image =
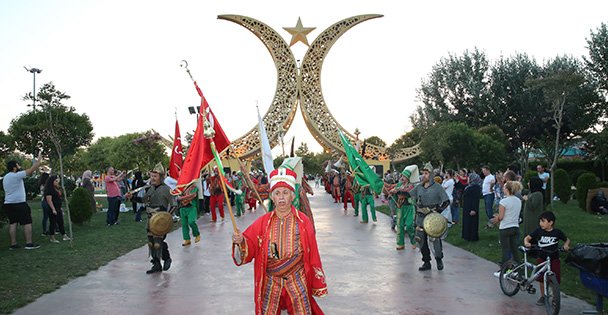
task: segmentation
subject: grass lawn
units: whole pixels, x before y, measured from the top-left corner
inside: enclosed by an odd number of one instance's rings
[[[559,202],[555,202],[556,227],[564,231],[571,241],[571,247],[573,247],[578,243],[589,243],[608,242],[608,216],[594,215],[588,214],[579,209],[576,201],[570,201],[567,205]],[[482,214],[479,234],[480,240],[476,242],[467,242],[461,238],[461,224],[453,225],[448,233],[447,242],[453,245],[461,248],[490,261],[498,263],[501,258],[501,249],[498,239],[498,228],[485,229],[485,214]],[[561,253],[562,264],[561,271],[561,290],[566,294],[580,298],[594,305],[596,300],[596,296],[594,292],[586,288],[580,281],[578,269],[574,268],[564,262],[568,253]],[[382,206],[377,208],[378,211],[388,214],[390,210],[387,206]],[[480,208],[483,209],[483,203]]]
[[[53,291],[75,278],[85,275],[90,271],[95,270],[122,255],[147,243],[145,228],[145,223],[135,223],[133,212],[121,213],[119,217],[120,224],[108,228],[105,222],[106,214],[99,212],[94,215],[90,222],[82,226],[73,225],[73,241],[70,247],[70,242],[63,241],[59,244],[50,243],[47,237],[41,236],[42,232],[41,222],[42,218],[42,212],[39,200],[29,204],[32,209],[33,225],[33,242],[42,245],[38,250],[26,250],[22,248],[17,250],[9,250],[8,225],[3,226],[0,230],[0,264],[1,268],[0,277],[0,314],[9,313],[33,301],[40,296]],[[19,245],[23,246],[25,242],[22,227],[17,228],[17,240]],[[104,199],[98,199],[106,208],[106,203]],[[66,218],[66,232],[69,233]]]

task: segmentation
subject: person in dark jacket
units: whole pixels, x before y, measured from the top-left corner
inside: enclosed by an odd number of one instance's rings
[[[469,174],[468,184],[464,189],[462,195],[463,204],[462,229],[462,238],[467,241],[479,241],[479,208],[481,193],[481,187],[482,181],[479,175],[475,173]]]

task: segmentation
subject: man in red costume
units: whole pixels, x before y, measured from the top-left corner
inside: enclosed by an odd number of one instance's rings
[[[209,189],[211,194],[210,199],[210,210],[212,217],[211,222],[217,222],[216,208],[216,204],[218,208],[220,216],[222,221],[224,220],[224,197],[223,192],[221,186],[221,181],[218,170],[217,166],[214,165],[213,172],[209,178]]]
[[[272,171],[270,182],[271,199],[276,207],[274,211],[270,212],[259,218],[242,233],[234,233],[232,243],[240,246],[233,246],[232,258],[237,266],[248,263],[255,259],[254,265],[255,303],[255,314],[280,314],[282,309],[286,309],[289,314],[324,314],[312,296],[321,297],[327,295],[327,288],[318,249],[313,227],[308,218],[292,206],[295,195],[296,173],[288,168],[280,168]]]
[[[354,178],[351,173],[347,171],[346,174],[346,179],[344,187],[344,209],[345,215],[347,212],[347,206],[349,201],[351,202],[354,209],[356,209],[355,205],[355,201],[353,193],[353,182]]]

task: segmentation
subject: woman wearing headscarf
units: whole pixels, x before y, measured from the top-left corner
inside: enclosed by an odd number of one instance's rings
[[[543,211],[543,196],[542,189],[543,181],[538,177],[531,177],[528,184],[530,191],[529,195],[524,196],[525,203],[524,207],[523,220],[523,236],[529,235],[538,227],[540,215]]]
[[[479,228],[479,208],[481,193],[481,186],[483,182],[478,174],[472,172],[468,177],[468,185],[464,188],[462,198],[463,202],[462,229],[462,238],[467,241],[479,241],[479,236],[478,230]]]
[[[92,172],[89,170],[85,170],[82,176],[82,180],[81,185],[84,188],[88,191],[90,195],[91,211],[95,212],[96,210],[96,203],[94,197],[94,191],[95,189],[92,182]]]

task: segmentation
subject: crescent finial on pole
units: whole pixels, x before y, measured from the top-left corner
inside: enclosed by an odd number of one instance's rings
[[[186,71],[193,82],[195,82],[195,81],[189,69],[188,68],[188,62],[186,60],[182,60],[180,63],[180,67],[185,68]]]

